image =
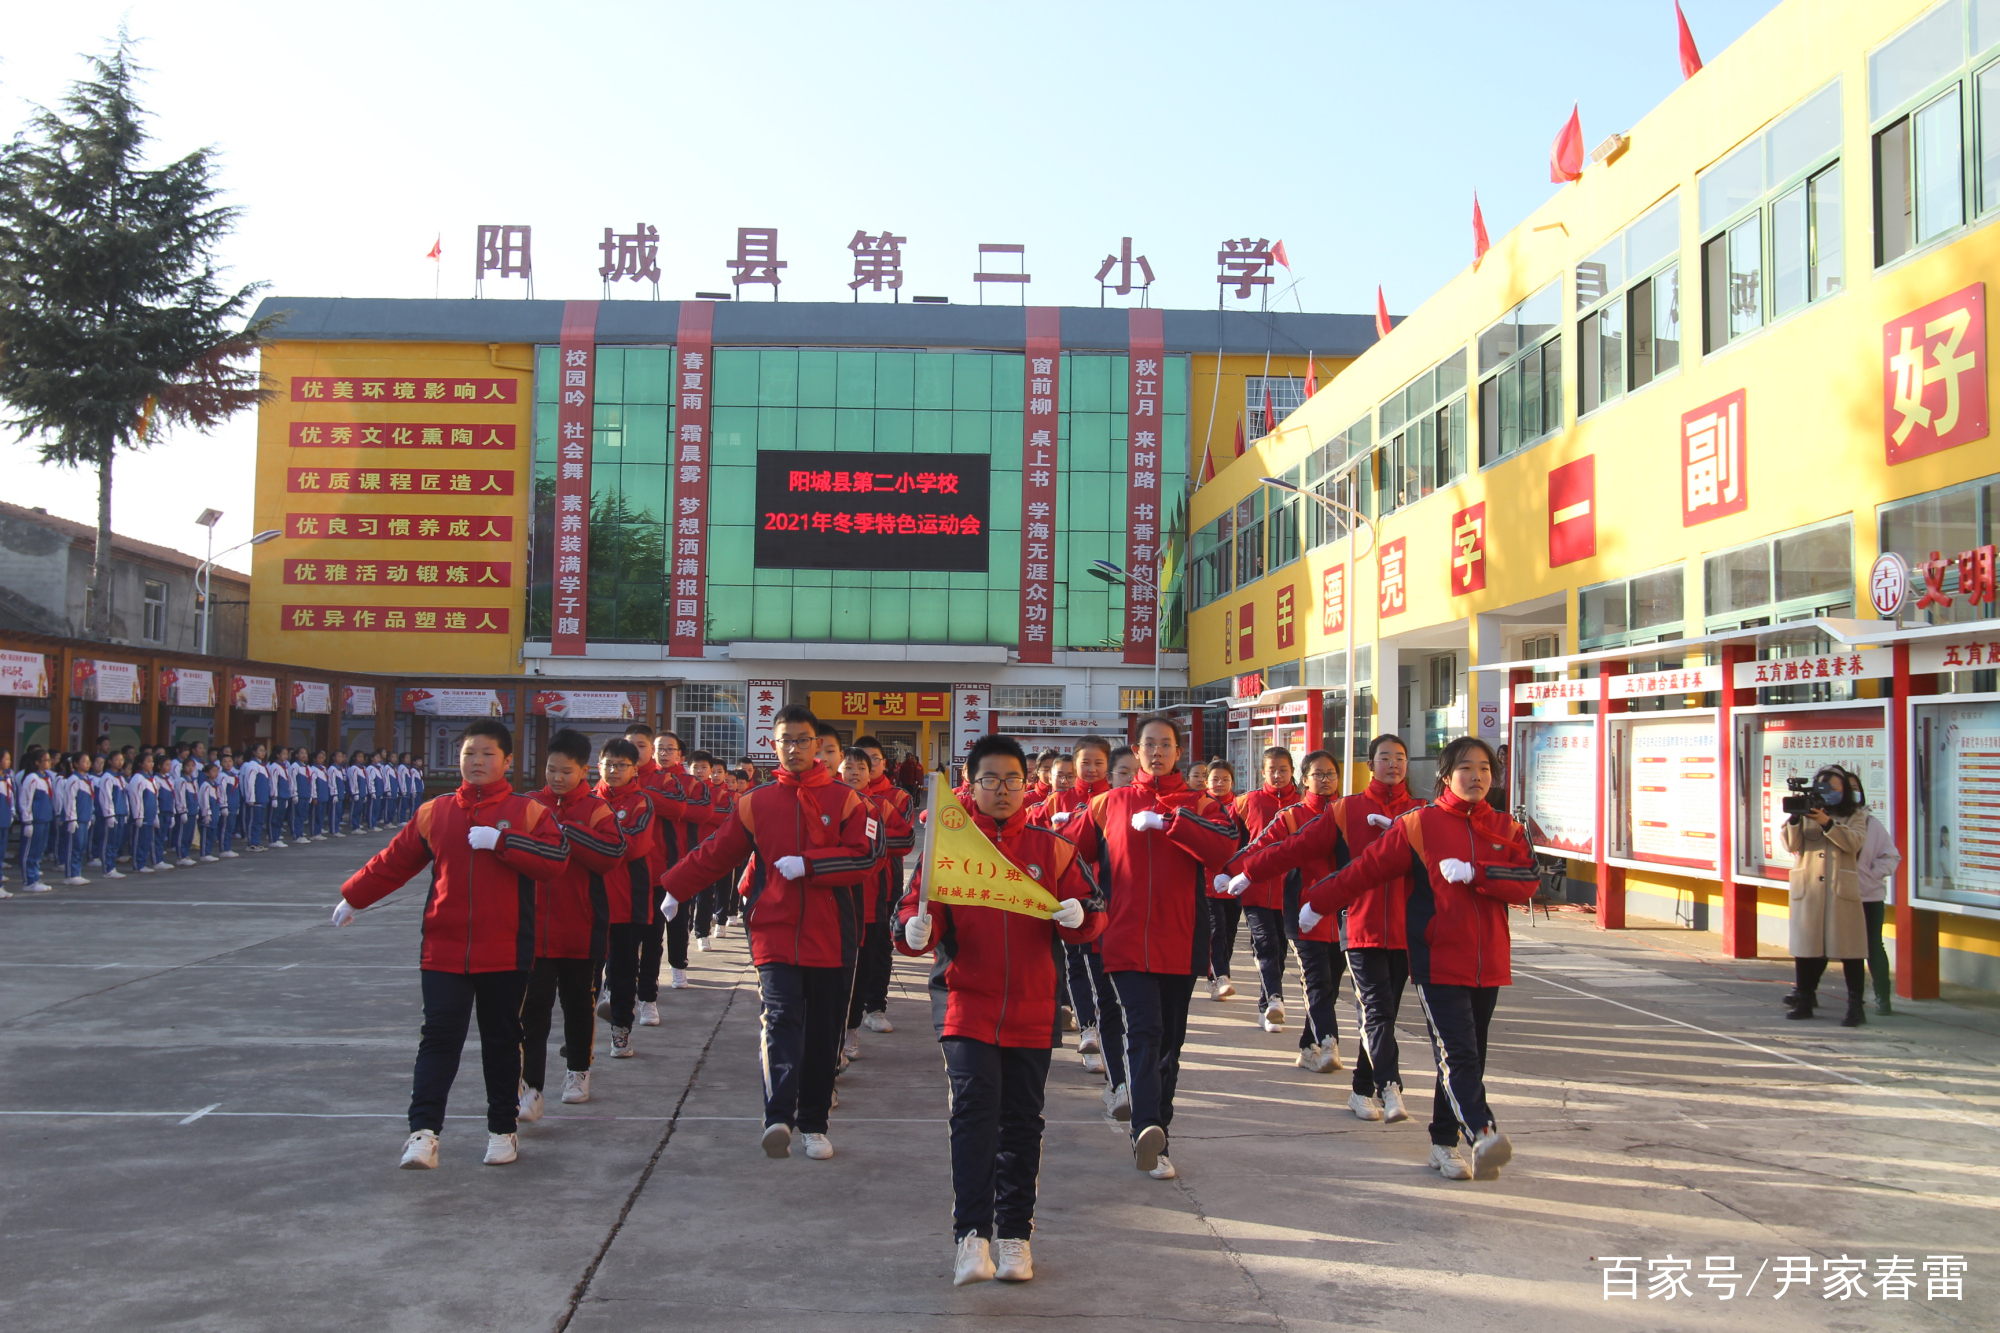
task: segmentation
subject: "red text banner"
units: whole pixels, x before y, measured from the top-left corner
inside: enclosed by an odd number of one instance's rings
[[[1588,455],[1552,469],[1548,476],[1548,538],[1550,567],[1554,568],[1591,557],[1596,553],[1596,521],[1594,487],[1594,455]]]
[[[1335,564],[1323,571],[1321,578],[1321,597],[1322,633],[1329,635],[1345,632],[1347,608],[1346,568],[1344,564]]]
[[[512,565],[508,562],[347,561],[343,560],[286,559],[284,563],[284,584],[425,586],[502,588],[511,586]]]
[[[705,640],[706,531],[709,493],[707,468],[711,415],[713,303],[699,300],[681,302],[677,340],[677,378],[675,389],[673,544],[670,608],[669,656],[702,657]]]
[[[513,536],[513,519],[507,516],[316,513],[288,513],[285,517],[285,534],[292,539],[487,541],[511,541]]]
[[[1153,664],[1157,647],[1159,598],[1154,584],[1160,573],[1157,558],[1163,542],[1164,515],[1159,511],[1164,440],[1163,388],[1165,369],[1163,314],[1156,308],[1128,310],[1129,362],[1127,488],[1127,532],[1124,651],[1122,660],[1129,664]]]
[[[1893,465],[1987,437],[1988,403],[1983,283],[1976,283],[1889,322],[1884,327],[1884,431],[1887,462]]]
[[[516,428],[510,424],[476,423],[361,422],[296,421],[289,424],[289,445],[294,448],[408,449],[423,450],[462,449],[479,450],[513,450],[516,446]]]
[[[291,379],[290,396],[294,402],[320,402],[465,404],[472,403],[513,404],[518,398],[517,378],[412,378],[408,377],[298,376]]]
[[[1052,307],[1031,307],[1026,310],[1026,363],[1024,367],[1022,511],[1018,653],[1021,662],[1048,663],[1052,660],[1054,589],[1053,528],[1057,521],[1057,500],[1060,382],[1060,310]]]
[[[1739,390],[1682,414],[1681,459],[1684,527],[1690,527],[1747,509],[1747,391]]]
[[[1483,590],[1486,585],[1486,503],[1482,500],[1456,512],[1452,518],[1450,585],[1453,596],[1460,596]]]
[[[359,493],[453,495],[512,495],[514,491],[514,472],[500,470],[297,468],[287,469],[287,491],[294,493]]]
[[[461,633],[507,633],[510,611],[504,608],[423,607],[403,606],[344,606],[288,604],[281,607],[281,628],[290,631]]]
[[[552,553],[551,647],[555,656],[583,656],[586,650],[592,435],[593,423],[596,302],[567,302],[565,306],[558,347],[558,470],[554,499],[554,549]]]
[[[1382,543],[1378,550],[1378,616],[1385,617],[1401,614],[1408,609],[1406,555],[1407,538],[1400,537],[1391,541]]]

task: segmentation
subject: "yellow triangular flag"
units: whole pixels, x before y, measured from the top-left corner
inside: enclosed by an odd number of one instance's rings
[[[1055,912],[1059,901],[1036,880],[1046,867],[1016,865],[981,831],[957,796],[944,785],[944,775],[933,773],[922,863],[923,898],[957,907],[988,907],[1048,920]]]

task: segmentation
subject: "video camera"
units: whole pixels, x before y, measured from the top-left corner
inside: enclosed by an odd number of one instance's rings
[[[1782,799],[1781,807],[1784,814],[1791,817],[1800,817],[1814,810],[1826,810],[1826,803],[1821,792],[1810,779],[1795,776],[1787,779],[1787,784],[1790,794]]]

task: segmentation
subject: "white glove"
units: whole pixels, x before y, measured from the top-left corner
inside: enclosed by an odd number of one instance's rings
[[[1222,891],[1232,897],[1240,897],[1250,887],[1252,880],[1247,876],[1240,873],[1230,878],[1226,885],[1222,887]]]
[[[1311,931],[1317,927],[1324,918],[1307,903],[1302,902],[1299,914],[1299,927],[1302,935]]]
[[[1054,826],[1059,827],[1068,821],[1071,817],[1071,812],[1058,812],[1052,816],[1051,823]]]
[[[1382,830],[1386,830],[1392,826],[1394,820],[1388,816],[1380,814],[1369,814],[1366,821],[1369,825]]]
[[[1059,926],[1072,929],[1080,927],[1085,919],[1085,912],[1082,903],[1078,900],[1072,898],[1061,900],[1051,919]]]
[[[680,902],[670,894],[665,896],[661,907],[662,921],[671,922],[677,916],[680,906]]]
[[[775,869],[788,880],[795,880],[801,878],[806,872],[806,863],[803,857],[797,856],[787,856],[776,859]]]
[[[496,848],[500,840],[501,834],[498,828],[486,826],[475,826],[469,830],[467,841],[473,849],[490,851]]]
[[[1167,821],[1159,812],[1149,811],[1140,811],[1131,816],[1131,827],[1139,832],[1164,830]]]
[[[1231,876],[1219,872],[1212,881],[1212,888],[1214,892],[1227,894]]]
[[[910,949],[920,951],[928,946],[932,932],[932,920],[928,914],[920,914],[912,917],[903,925],[904,942]]]
[[[331,924],[336,927],[344,927],[352,921],[356,914],[355,909],[343,898],[336,907],[332,915]]]
[[[1440,862],[1440,868],[1447,882],[1462,884],[1468,884],[1474,879],[1475,869],[1473,864],[1467,861],[1454,859],[1445,859]]]

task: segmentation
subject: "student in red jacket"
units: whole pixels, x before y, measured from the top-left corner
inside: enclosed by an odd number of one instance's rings
[[[954,1192],[955,1286],[991,1279],[1026,1281],[1034,1276],[1030,1248],[1044,1122],[1042,1116],[1051,1052],[1061,1027],[1055,1000],[1061,945],[1087,943],[1104,928],[1104,903],[1073,846],[1059,835],[1029,823],[1026,811],[1026,759],[1017,741],[989,735],[974,742],[970,757],[975,795],[973,822],[1013,866],[1059,900],[1052,920],[992,907],[926,903],[922,884],[913,882],[898,911],[898,948],[909,955],[936,951],[931,981],[933,1009],[950,1087],[950,1135]],[[990,1250],[999,1250],[997,1273]]]
[[[1065,986],[1079,1028],[1077,1049],[1087,1072],[1104,1074],[1107,1082],[1102,1095],[1115,1117],[1121,1109],[1129,1117],[1129,1100],[1123,1055],[1123,1028],[1095,944],[1066,944]],[[1077,741],[1073,754],[1075,781],[1067,787],[1059,787],[1029,813],[1030,822],[1060,832],[1087,807],[1091,799],[1110,789],[1109,777],[1112,746],[1105,738],[1090,734]],[[1062,772],[1060,760],[1054,772]]]
[[[456,793],[426,802],[388,845],[345,881],[332,923],[340,927],[430,866],[430,885],[423,912],[420,972],[424,1011],[409,1113],[410,1132],[399,1164],[406,1169],[435,1169],[447,1098],[473,1014],[477,1011],[487,1103],[487,1165],[516,1161],[522,999],[533,962],[535,883],[559,878],[567,866],[567,850],[560,826],[545,808],[513,792],[505,776],[511,764],[512,734],[498,720],[478,719],[467,726],[460,748],[461,785]]]
[[[1208,897],[1210,920],[1210,945],[1208,987],[1210,999],[1218,1003],[1235,995],[1231,975],[1231,963],[1244,907],[1239,896],[1217,891],[1212,885]],[[1203,789],[1224,809],[1232,808],[1236,799],[1234,766],[1226,759],[1214,758],[1204,767],[1196,766]]]
[[[723,871],[748,859],[745,917],[763,1005],[761,1046],[765,1109],[761,1146],[771,1157],[788,1157],[794,1126],[804,1135],[807,1156],[820,1161],[833,1155],[827,1123],[859,924],[854,886],[863,881],[882,853],[880,827],[859,795],[845,786],[818,760],[817,718],[803,705],[789,705],[774,718],[774,741],[782,766],[776,783],[758,787],[738,801],[730,818],[694,852],[668,871],[662,881],[670,914]]]
[[[1286,1017],[1283,1002],[1283,981],[1288,952],[1283,905],[1283,877],[1253,882],[1241,898],[1249,928],[1253,955],[1260,973],[1259,1011],[1265,1032],[1282,1032]],[[1237,797],[1233,810],[1249,839],[1254,840],[1279,812],[1302,798],[1293,780],[1293,760],[1288,750],[1275,746],[1266,749],[1261,758],[1264,786]]]
[[[1308,891],[1299,917],[1303,928],[1358,900],[1366,890],[1408,874],[1405,926],[1411,976],[1424,1009],[1438,1071],[1430,1133],[1433,1146],[1428,1165],[1449,1179],[1493,1179],[1511,1156],[1511,1144],[1497,1128],[1483,1082],[1490,1022],[1501,986],[1510,984],[1508,905],[1530,902],[1538,880],[1532,853],[1521,827],[1486,804],[1495,756],[1485,740],[1462,736],[1446,746],[1439,760],[1438,797],[1432,805],[1400,815],[1362,857]],[[1461,1134],[1473,1149],[1470,1173],[1454,1150]]]
[[[639,775],[642,763],[640,747],[630,738],[605,741],[599,756],[600,780],[593,793],[610,808],[625,841],[623,863],[606,876],[608,920],[603,993],[596,1013],[611,1024],[611,1058],[630,1058],[635,1054],[631,1039],[632,1026],[641,1016],[637,998],[642,953],[656,915],[657,881],[666,868],[659,840],[658,800]]]
[[[563,728],[549,737],[545,767],[547,786],[530,797],[556,817],[569,848],[570,860],[562,877],[536,886],[535,958],[522,1006],[523,1044],[520,1121],[533,1124],[542,1117],[547,1044],[555,1004],[560,1000],[563,1014],[563,1049],[567,1068],[560,1100],[572,1104],[588,1102],[595,1015],[593,1007],[594,978],[605,961],[610,914],[606,878],[624,866],[626,842],[614,810],[590,791],[590,740],[580,732]]]
[[[1100,939],[1104,964],[1124,1019],[1135,1165],[1158,1179],[1172,1179],[1176,1171],[1165,1155],[1189,1004],[1196,975],[1207,970],[1209,925],[1204,893],[1212,877],[1237,849],[1237,828],[1232,818],[1205,794],[1189,787],[1178,770],[1181,726],[1169,717],[1145,718],[1139,730],[1138,757],[1142,770],[1132,784],[1093,798],[1087,816],[1068,825],[1080,852],[1098,868],[1096,877],[1108,900],[1109,920]]]
[[[705,836],[712,811],[708,790],[684,765],[682,739],[672,731],[656,731],[641,722],[627,726],[627,738],[639,746],[642,756],[640,779],[654,799],[657,823],[656,832],[665,866],[670,867],[691,852]],[[656,896],[654,918],[642,940],[637,985],[640,1025],[653,1026],[659,1023],[657,1004],[663,961],[667,970],[670,989],[686,988],[689,939],[693,912],[666,917]]]
[[[711,936],[720,937],[726,933],[732,886],[731,877],[726,874],[698,894],[693,923],[694,940],[697,951],[708,951],[711,947]],[[711,820],[704,826],[708,833],[725,823],[733,809],[737,794],[743,784],[738,776],[728,771],[705,752],[697,751],[690,768],[709,786],[711,805]]]
[[[867,764],[866,780],[858,790],[874,804],[883,829],[885,856],[868,882],[864,918],[864,932],[857,950],[856,981],[847,1021],[849,1058],[858,1052],[858,1028],[885,1034],[895,1032],[886,1010],[892,967],[891,925],[894,906],[901,898],[904,858],[915,846],[913,812],[909,795],[889,781],[885,754],[878,738],[865,735],[857,738],[849,754],[859,751]]]
[[[1403,991],[1409,975],[1404,912],[1410,889],[1408,875],[1400,873],[1365,890],[1344,915],[1348,957],[1361,1036],[1348,1106],[1358,1118],[1391,1124],[1406,1119],[1396,1029]],[[1399,736],[1387,732],[1370,742],[1371,781],[1365,789],[1344,799],[1342,848],[1335,856],[1336,867],[1364,854],[1394,819],[1425,804],[1406,788],[1407,750]]]
[[[1307,1007],[1299,1041],[1298,1067],[1322,1074],[1339,1069],[1337,1008],[1339,980],[1345,968],[1332,917],[1324,919],[1311,931],[1301,929],[1299,918],[1302,889],[1332,874],[1339,863],[1332,854],[1339,843],[1305,832],[1338,827],[1338,764],[1329,752],[1318,749],[1305,757],[1306,792],[1302,800],[1281,810],[1215,880],[1214,887],[1226,899],[1242,893],[1258,882],[1279,882],[1286,936],[1297,950]]]

